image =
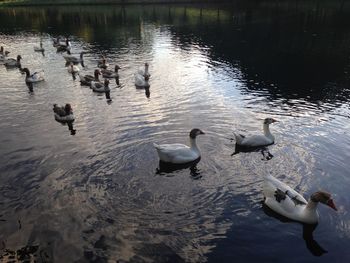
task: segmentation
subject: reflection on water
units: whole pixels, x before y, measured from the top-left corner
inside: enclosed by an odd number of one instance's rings
[[[313,233],[317,227],[318,224],[311,224],[313,225],[307,224],[302,224],[300,223],[303,227],[302,235],[305,242],[306,246],[311,253],[315,256],[321,256],[325,253],[327,253],[327,251],[325,250],[314,240]],[[288,223],[295,222],[275,212],[263,203],[263,210],[265,214],[269,216],[279,220],[284,223]]]
[[[45,69],[45,81],[26,87],[24,75],[17,69],[8,69],[0,65],[1,90],[0,97],[0,171],[0,255],[4,257],[23,251],[41,261],[78,262],[237,262],[273,262],[280,257],[286,262],[320,262],[339,261],[350,256],[347,248],[350,238],[349,196],[347,191],[350,181],[348,177],[350,144],[349,129],[349,83],[350,5],[342,1],[296,1],[234,1],[232,5],[78,6],[7,8],[0,9],[0,43],[14,59],[20,53],[22,66],[33,72]],[[307,195],[324,188],[333,193],[340,208],[337,214],[329,214],[320,207],[320,223],[315,232],[305,228],[302,241],[299,224],[283,224],[265,214],[261,207],[263,175],[281,176]],[[120,65],[119,78],[110,81],[110,102],[105,94],[97,94],[67,72],[65,61],[51,41],[58,36],[69,37],[74,56],[84,52],[84,67],[80,69],[81,75],[92,75],[103,54],[111,67]],[[198,142],[201,152],[201,161],[187,167],[164,167],[160,162],[152,142],[181,141],[193,126],[205,130],[207,135]],[[261,119],[277,116],[280,123],[274,128],[275,144],[264,149],[231,155],[235,148],[232,132],[252,133],[261,129]],[[67,125],[69,132],[53,119],[52,103],[73,105],[75,118],[74,127]],[[134,72],[147,62],[150,66],[151,88],[135,89]],[[33,50],[42,39],[45,55]],[[324,252],[318,243],[327,248],[328,254]],[[75,137],[68,134],[77,129]]]

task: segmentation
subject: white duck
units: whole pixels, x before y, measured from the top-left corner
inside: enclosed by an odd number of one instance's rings
[[[135,74],[135,86],[138,88],[146,88],[150,87],[150,85],[148,81],[149,81],[149,77],[147,76],[145,77],[139,74]]]
[[[191,162],[197,160],[201,156],[200,151],[196,143],[196,138],[197,136],[205,133],[199,129],[195,128],[196,129],[192,129],[189,135],[190,137],[190,148],[186,145],[182,144],[164,144],[160,145],[154,144],[159,156],[160,160],[164,162],[176,164],[183,164]]]
[[[260,147],[270,145],[274,143],[274,137],[271,133],[269,127],[269,125],[275,122],[277,122],[278,121],[272,118],[266,118],[263,123],[263,130],[264,134],[262,135],[255,135],[247,137],[243,135],[234,133],[236,141],[236,144],[242,147],[252,148],[256,147]]]
[[[20,59],[21,61],[22,57],[19,55],[18,54],[17,59],[11,58],[5,59],[4,61],[4,65],[7,67],[21,67]]]
[[[145,68],[143,69],[144,68],[140,68],[136,74],[142,75],[142,76],[146,77],[146,76],[150,77],[151,76],[149,72],[149,64],[147,63],[145,63]]]
[[[289,186],[270,175],[265,177],[263,191],[265,198],[264,203],[270,208],[279,214],[292,220],[308,224],[314,224],[318,223],[319,216],[317,210],[317,206],[319,202],[327,205],[337,211],[337,209],[330,194],[326,192],[320,191],[316,192],[312,194],[309,201],[306,201],[305,198],[298,193]]]
[[[25,82],[28,83],[34,83],[44,81],[43,73],[43,69],[42,71],[35,72],[32,74],[30,74],[30,72],[28,68],[23,68],[23,70],[22,71],[26,73],[26,75]]]
[[[68,52],[68,55],[63,55],[63,58],[67,61],[65,62],[79,63],[83,62],[83,58],[84,52],[82,52],[80,53],[80,57],[76,57],[76,56],[70,54],[70,52]]]

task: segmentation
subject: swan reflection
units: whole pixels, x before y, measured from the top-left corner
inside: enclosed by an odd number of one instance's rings
[[[305,242],[307,249],[315,256],[321,256],[326,253],[327,253],[327,251],[319,245],[317,241],[314,240],[313,235],[314,230],[317,228],[318,224],[305,224],[295,221],[289,219],[275,212],[267,206],[264,203],[262,207],[264,212],[264,213],[269,216],[275,218],[284,223],[292,223],[294,222],[302,225],[303,227],[303,238]]]
[[[237,154],[241,152],[247,153],[250,152],[259,152],[261,153],[263,157],[262,160],[270,160],[275,156],[269,151],[268,147],[264,146],[265,147],[258,147],[252,148],[242,147],[241,145],[235,144],[235,151],[230,155],[232,156]]]
[[[174,164],[166,162],[160,161],[159,162],[159,166],[156,170],[156,174],[162,175],[167,174],[169,174],[179,170],[188,169],[190,170],[190,174],[193,179],[200,179],[201,177],[200,171],[197,167],[197,165],[199,162],[201,158],[200,157],[194,161],[188,163],[182,164]]]

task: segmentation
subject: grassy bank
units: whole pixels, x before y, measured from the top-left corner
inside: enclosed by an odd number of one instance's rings
[[[163,3],[161,4],[170,3],[206,3],[229,2],[233,2],[228,0],[171,0],[0,0],[0,6],[22,6],[45,5],[81,5],[104,4],[150,4]]]

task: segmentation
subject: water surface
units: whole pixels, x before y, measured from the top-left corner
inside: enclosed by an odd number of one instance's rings
[[[350,6],[339,1],[319,1],[304,3],[298,1],[247,3],[239,1],[230,6],[109,6],[10,8],[0,10],[0,42],[13,58],[21,53],[23,66],[33,71],[43,69],[47,81],[34,85],[34,93],[29,91],[18,69],[9,70],[0,64],[1,89],[0,98],[0,171],[0,255],[7,258],[14,250],[24,258],[31,256],[44,262],[200,262],[341,262],[349,256],[350,234],[349,160],[350,138],[348,134],[350,93],[349,86]],[[319,205],[320,223],[313,232],[313,237],[301,224],[282,222],[263,208],[262,182],[265,174],[270,174],[287,183],[308,198],[314,192],[321,189],[331,192],[340,211],[336,212],[327,207]],[[63,57],[52,45],[52,37],[69,35],[74,55],[85,50],[83,74],[92,74],[101,55],[105,55],[111,67],[117,64],[121,67],[119,85],[111,81],[112,103],[107,103],[105,97],[94,93],[69,75]],[[159,170],[159,160],[152,143],[187,143],[189,131],[195,127],[207,132],[197,140],[203,156],[197,166],[173,171]],[[269,155],[260,151],[231,155],[234,151],[233,131],[244,133],[261,133],[262,119],[272,117],[280,121],[271,127],[277,142],[268,148]],[[54,104],[70,103],[74,109],[76,134],[72,136],[68,128],[54,120],[52,108]],[[133,73],[146,62],[150,64],[150,90],[135,89]],[[39,45],[41,37],[45,50],[44,54],[34,52],[33,47]]]

